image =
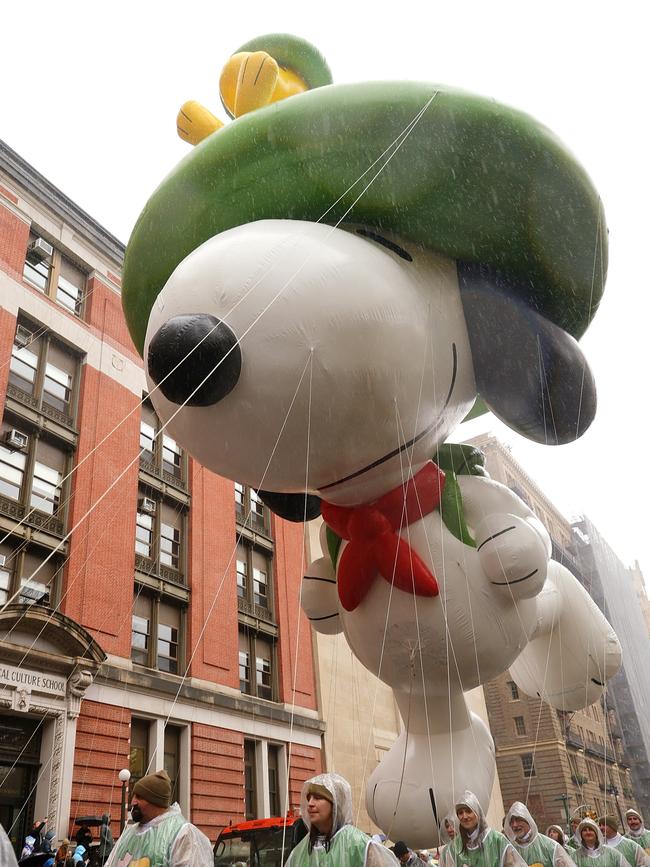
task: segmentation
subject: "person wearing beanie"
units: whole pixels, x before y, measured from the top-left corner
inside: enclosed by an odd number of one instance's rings
[[[554,840],[547,836],[539,833],[537,826],[532,816],[527,808],[523,803],[516,801],[511,806],[506,816],[504,826],[504,832],[516,850],[528,865],[541,865],[541,867],[575,867],[574,863],[565,849]]]
[[[526,867],[526,863],[505,835],[489,827],[479,800],[473,792],[467,790],[455,806],[459,832],[445,852],[445,867],[496,867]]]
[[[650,854],[650,831],[645,829],[642,815],[636,810],[631,808],[626,811],[625,818],[627,824],[628,830],[625,836],[632,839],[636,842],[645,850],[646,854]]]
[[[399,867],[397,860],[387,847],[370,837],[352,824],[352,795],[349,783],[342,777],[336,774],[329,773],[319,775],[306,781],[303,786],[300,803],[300,812],[309,832],[292,851],[285,867]]]
[[[581,843],[572,855],[577,867],[629,867],[622,854],[615,849],[605,844],[604,837],[598,825],[590,818],[582,819],[577,828],[577,834]]]
[[[632,867],[650,867],[650,858],[641,847],[638,843],[631,839],[623,837],[619,832],[619,823],[617,817],[613,815],[604,815],[599,820],[599,826],[601,831],[605,837],[605,841],[607,845],[618,850]]]
[[[113,867],[141,860],[151,867],[213,867],[214,859],[211,845],[206,835],[184,818],[178,804],[171,804],[172,786],[170,778],[164,769],[140,778],[133,786],[131,800],[131,816],[135,824],[127,827],[113,848],[105,867]]]

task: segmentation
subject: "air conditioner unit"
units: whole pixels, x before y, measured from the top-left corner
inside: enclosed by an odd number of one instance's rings
[[[4,444],[10,448],[16,450],[23,450],[28,447],[29,438],[27,434],[15,429],[10,429],[5,432],[3,438]]]
[[[0,554],[0,568],[4,567],[6,563],[6,555],[2,554]]]
[[[151,515],[155,514],[156,510],[156,501],[150,498],[146,497],[141,497],[138,501],[138,508],[140,512]]]
[[[53,253],[53,247],[42,238],[37,238],[28,246],[27,253],[27,259],[32,263],[37,263],[51,257]]]
[[[17,327],[14,340],[15,345],[21,348],[28,346],[33,341],[34,337],[33,332],[28,329],[24,326],[19,324]]]

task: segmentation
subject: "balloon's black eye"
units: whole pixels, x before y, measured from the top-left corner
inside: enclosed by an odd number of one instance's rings
[[[210,406],[223,399],[236,385],[241,372],[241,352],[236,336],[226,324],[214,316],[203,314],[188,314],[174,317],[165,323],[154,336],[149,345],[147,361],[149,374],[168,400],[174,403],[195,406]]]

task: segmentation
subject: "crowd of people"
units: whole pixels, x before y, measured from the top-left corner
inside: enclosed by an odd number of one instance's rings
[[[307,832],[290,853],[285,867],[432,867],[437,863],[441,867],[628,867],[650,867],[650,835],[639,812],[630,808],[625,815],[626,829],[622,829],[616,815],[574,817],[567,832],[559,825],[552,825],[542,834],[528,808],[521,802],[513,803],[503,821],[502,832],[489,827],[482,807],[474,794],[468,790],[445,818],[439,832],[445,844],[435,852],[411,850],[404,840],[390,846],[384,835],[369,836],[352,823],[352,795],[349,783],[339,775],[327,773],[312,778],[303,785],[300,810]],[[18,862],[5,832],[0,826],[0,867],[34,863],[33,856],[39,854],[42,867],[70,867],[102,865],[108,867],[214,867],[213,849],[208,837],[183,817],[178,804],[171,804],[172,785],[168,774],[162,770],[136,781],[131,796],[131,823],[115,843],[111,835],[108,815],[102,818],[99,844],[92,845],[92,832],[83,823],[73,841],[64,838],[55,849],[54,832],[45,830],[46,821],[36,822],[27,837]]]

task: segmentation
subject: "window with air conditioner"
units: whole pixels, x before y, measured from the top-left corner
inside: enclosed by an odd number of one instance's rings
[[[31,233],[26,252],[23,273],[24,281],[40,292],[77,317],[82,315],[87,277],[86,271],[69,256],[65,254],[35,233]]]

